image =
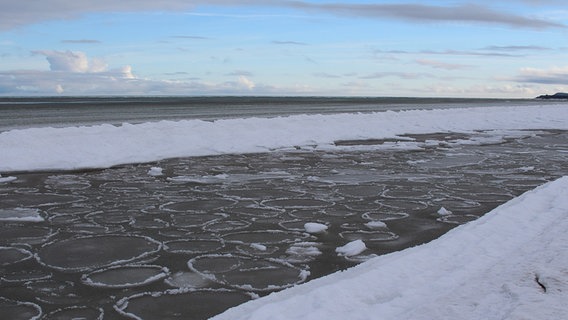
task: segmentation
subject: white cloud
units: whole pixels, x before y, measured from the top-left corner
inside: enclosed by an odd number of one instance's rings
[[[255,86],[254,82],[249,79],[245,76],[239,76],[238,82],[240,86],[241,86],[249,90],[251,90],[255,88]]]
[[[61,51],[45,50],[33,51],[33,53],[43,55],[45,56],[50,65],[50,70],[54,71],[73,72],[81,73],[92,72],[103,72],[107,70],[108,65],[102,59],[98,58],[92,59],[90,62],[89,60],[84,52]]]

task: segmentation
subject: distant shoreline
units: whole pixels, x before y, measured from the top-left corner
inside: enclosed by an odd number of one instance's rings
[[[568,100],[568,93],[564,93],[560,92],[552,95],[541,95],[536,98],[537,99],[547,99],[564,100]]]

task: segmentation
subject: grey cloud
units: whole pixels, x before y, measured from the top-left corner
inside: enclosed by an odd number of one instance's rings
[[[328,79],[337,78],[342,78],[341,76],[333,74],[322,72],[316,72],[318,73],[314,73],[313,76],[321,78],[330,78]]]
[[[60,41],[63,43],[74,44],[97,44],[101,43],[101,41],[92,39],[80,39],[74,40],[70,39],[68,40],[64,40]]]
[[[440,55],[445,55],[468,56],[476,56],[499,57],[522,57],[523,55],[518,54],[514,54],[503,52],[493,52],[498,50],[493,50],[495,51],[487,50],[491,52],[476,51],[472,51],[456,50],[449,49],[445,50],[429,50],[415,51],[389,50],[373,50],[373,54],[393,54],[398,55],[417,54]]]
[[[201,36],[182,35],[181,35],[177,35],[179,36],[172,36],[172,38],[182,39],[197,40],[205,40],[209,39],[209,38]]]
[[[226,74],[228,76],[242,76],[249,77],[254,75],[251,72],[242,70],[234,70],[236,71]]]
[[[50,20],[75,19],[87,13],[98,12],[138,12],[158,10],[165,11],[187,11],[199,5],[238,6],[248,6],[283,7],[350,17],[380,19],[387,18],[426,22],[440,21],[485,23],[506,25],[516,27],[540,29],[558,27],[564,28],[567,26],[555,22],[496,11],[483,6],[468,4],[449,6],[439,6],[409,3],[403,4],[369,4],[345,3],[314,3],[303,1],[272,0],[242,0],[238,1],[220,0],[197,0],[193,1],[181,0],[165,0],[161,1],[149,0],[85,0],[81,1],[71,0],[64,0],[34,1],[32,5],[27,1],[0,0],[0,30],[5,30],[43,21]]]
[[[521,46],[509,45],[511,46],[489,46],[481,49],[483,50],[496,51],[542,51],[551,50],[551,48],[544,47],[531,45]]]
[[[361,79],[377,79],[389,77],[395,77],[400,78],[405,80],[409,80],[423,78],[431,78],[432,76],[431,74],[423,73],[419,73],[399,72],[377,72],[375,73],[359,77]]]
[[[439,61],[434,60],[422,59],[418,59],[414,61],[421,65],[439,69],[452,70],[458,70],[468,68],[472,67],[471,66],[460,64],[456,64]]]
[[[273,44],[284,45],[299,45],[303,46],[307,45],[307,43],[294,41],[272,41]]]
[[[344,16],[375,18],[388,18],[428,22],[437,21],[486,23],[508,25],[513,27],[517,27],[541,29],[555,27],[565,28],[566,26],[562,24],[540,19],[523,17],[518,15],[500,12],[478,5],[466,4],[451,6],[440,6],[417,4],[349,4],[345,3],[323,4],[317,4],[299,1],[290,1],[288,5],[298,8],[321,11],[337,15]]]

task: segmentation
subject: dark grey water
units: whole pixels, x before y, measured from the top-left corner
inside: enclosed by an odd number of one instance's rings
[[[209,120],[228,118],[257,117],[271,117],[298,114],[324,114],[348,112],[373,112],[389,110],[425,109],[446,108],[459,108],[479,106],[540,105],[553,102],[538,100],[511,100],[436,98],[340,98],[300,97],[132,97],[106,97],[102,98],[68,97],[41,97],[37,98],[0,98],[0,132],[12,129],[35,127],[58,127],[82,125],[134,123],[164,120],[198,119]]]
[[[81,172],[50,172],[18,174],[15,181],[0,184],[0,314],[15,319],[29,319],[41,313],[49,319],[120,319],[131,317],[146,319],[204,319],[256,296],[278,290],[352,266],[372,257],[430,241],[458,225],[475,219],[502,203],[530,189],[568,173],[568,131],[534,131],[493,142],[465,144],[456,141],[479,141],[491,133],[479,132],[471,136],[451,133],[408,136],[418,148],[414,151],[399,151],[395,148],[378,150],[373,145],[403,144],[409,141],[341,141],[336,144],[346,146],[344,151],[324,152],[307,148],[260,154],[230,155],[176,159]],[[334,249],[358,238],[366,243],[367,250],[353,256],[339,256]],[[309,234],[303,225],[310,222],[328,226],[326,233]],[[36,218],[37,222],[19,222],[14,217]]]

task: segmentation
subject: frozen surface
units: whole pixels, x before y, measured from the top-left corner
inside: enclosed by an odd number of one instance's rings
[[[562,319],[567,313],[568,284],[568,176],[527,193],[497,208],[480,219],[452,230],[440,238],[424,245],[378,257],[345,271],[333,274],[284,291],[278,292],[229,310],[214,319],[435,319]]]
[[[35,128],[8,131],[0,133],[0,172],[35,170],[69,169],[110,167],[118,164],[148,162],[167,158],[235,153],[246,153],[263,152],[296,146],[316,146],[324,148],[348,147],[348,145],[336,146],[334,142],[339,141],[393,138],[402,134],[419,134],[437,132],[470,132],[474,130],[539,129],[568,129],[568,109],[564,104],[535,106],[486,107],[440,110],[428,110],[392,111],[367,114],[299,115],[285,117],[234,119],[207,121],[198,120],[166,121],[139,124],[101,125],[85,127],[51,128]],[[382,148],[407,149],[414,148],[412,144],[389,143]],[[150,168],[148,174],[153,175],[161,173],[159,169]],[[482,138],[484,142],[496,141],[494,136]],[[224,178],[219,176],[214,179]]]
[[[136,125],[16,130],[0,134],[0,165],[18,163],[23,171],[1,172],[9,181],[0,182],[0,221],[1,306],[4,311],[26,309],[42,316],[81,317],[119,320],[125,314],[146,319],[170,317],[203,319],[251,298],[269,294],[310,280],[306,287],[298,285],[299,297],[319,283],[317,279],[371,260],[371,266],[344,272],[353,282],[337,279],[345,288],[332,287],[318,302],[308,296],[285,312],[298,312],[289,319],[325,312],[345,318],[336,308],[354,311],[348,318],[372,318],[366,312],[389,301],[409,312],[400,318],[438,317],[429,307],[441,312],[453,308],[468,315],[493,309],[483,303],[508,292],[510,298],[524,303],[553,294],[555,283],[563,281],[565,270],[547,262],[518,283],[515,274],[525,258],[528,267],[535,265],[533,258],[549,259],[534,246],[552,252],[549,260],[560,259],[566,248],[557,248],[561,224],[542,226],[544,219],[560,205],[521,207],[523,214],[485,221],[482,225],[495,225],[499,232],[467,227],[467,236],[480,239],[457,249],[449,243],[432,250],[426,245],[393,255],[400,258],[425,248],[421,260],[399,280],[394,266],[377,276],[373,271],[382,265],[372,258],[423,244],[462,224],[472,221],[524,192],[568,174],[568,135],[565,111],[555,106],[537,107],[461,109],[467,121],[454,110],[391,112],[361,115],[302,116],[268,119],[238,119],[209,122],[191,121],[149,123]],[[501,255],[516,265],[502,279],[495,276],[489,288],[450,286],[455,282],[484,285],[486,269],[490,276],[512,266],[486,265]],[[50,160],[63,169],[133,163],[96,170],[42,171]],[[536,284],[544,293],[526,297],[516,287]],[[340,291],[351,297],[326,309]],[[459,258],[435,266],[449,251]],[[346,254],[338,255],[335,249],[355,242]],[[517,243],[519,257],[502,248]],[[546,187],[536,194],[558,193],[557,187]],[[211,154],[211,156],[174,158],[170,156]],[[459,308],[461,301],[470,301],[468,310]],[[328,228],[322,233],[308,233],[324,226]],[[444,293],[445,284],[457,294]],[[262,305],[253,315],[268,311]],[[144,159],[165,159],[141,164]],[[36,145],[36,134],[45,139]],[[543,245],[538,237],[550,237]],[[431,286],[437,295],[424,291]],[[469,261],[466,254],[478,256]]]

